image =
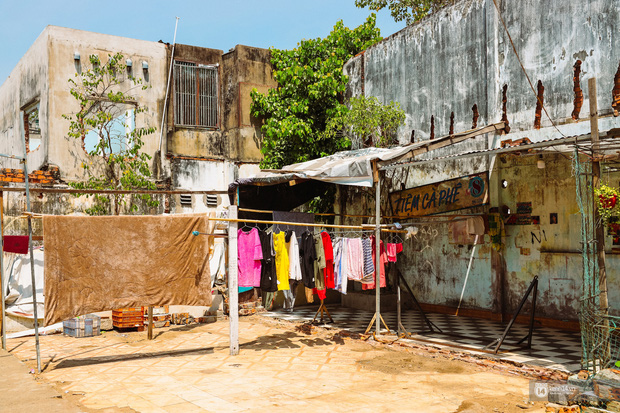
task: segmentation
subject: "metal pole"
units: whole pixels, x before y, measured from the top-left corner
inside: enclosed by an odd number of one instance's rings
[[[2,349],[6,351],[6,321],[5,298],[6,292],[4,284],[5,275],[4,272],[4,263],[3,258],[4,254],[3,245],[3,219],[4,215],[3,204],[3,191],[0,191],[0,286],[2,290],[0,299],[1,301],[1,318],[2,316],[0,328],[2,332]]]
[[[171,80],[173,68],[174,55],[176,40],[177,29],[178,25],[179,18],[177,15],[175,23],[175,29],[174,33],[171,57],[170,61],[168,78],[162,117],[159,146],[160,158],[163,162],[164,157],[162,153],[162,145],[164,130],[165,121],[168,101],[168,97]]]
[[[229,223],[228,231],[229,247],[229,257],[228,284],[229,306],[229,324],[230,346],[230,355],[239,355],[239,322],[238,299],[238,260],[237,227],[238,225],[236,221],[229,222]],[[229,208],[229,218],[237,219],[237,206],[231,205]]]
[[[34,256],[33,252],[32,235],[32,219],[29,215],[28,220],[29,246],[30,265],[31,271],[31,275],[33,294],[33,314],[34,318],[35,338],[36,347],[37,365],[37,370],[39,374],[41,370],[40,343],[39,342],[38,319],[37,300],[36,295],[35,266]],[[26,177],[26,185],[28,189],[28,182]],[[28,210],[30,211],[29,200],[28,203]],[[29,199],[29,191],[27,191],[27,196]]]
[[[33,309],[34,323],[37,364],[37,370],[39,374],[41,370],[40,345],[39,340],[38,319],[37,302],[36,295],[37,291],[36,286],[35,272],[34,265],[35,267],[32,239],[32,220],[31,216],[28,216],[29,255],[30,257],[31,279],[33,299]],[[23,137],[23,145],[24,153],[23,166],[25,178],[26,200],[27,212],[31,213],[30,191],[27,161],[27,151],[25,135]]]
[[[29,249],[31,273],[31,280],[33,299],[33,313],[34,319],[35,341],[37,364],[37,370],[39,374],[41,371],[41,366],[40,349],[38,325],[38,316],[36,294],[36,285],[34,265],[34,258],[32,240],[32,221],[31,216],[28,216]],[[31,213],[30,191],[27,158],[28,154],[25,132],[22,136],[23,150],[23,167],[25,178],[26,202],[27,212]]]
[[[375,218],[376,222],[375,233],[375,240],[376,244],[375,249],[375,279],[376,301],[376,335],[380,334],[381,321],[380,304],[380,283],[381,267],[380,265],[381,261],[380,252],[381,232],[380,223],[381,219],[380,208],[380,176],[375,162],[374,169],[375,167],[375,186],[376,190],[375,203]]]
[[[401,327],[402,323],[401,322],[401,294],[400,283],[398,279],[397,280],[397,336],[400,337],[401,333]]]

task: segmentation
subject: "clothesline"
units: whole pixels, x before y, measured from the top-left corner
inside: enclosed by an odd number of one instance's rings
[[[231,222],[252,223],[256,223],[276,225],[282,225],[295,226],[308,227],[329,228],[352,229],[359,230],[363,230],[367,227],[348,225],[322,224],[310,223],[292,222],[280,221],[258,220],[244,219],[222,218],[213,218],[207,217],[208,220],[214,221]]]

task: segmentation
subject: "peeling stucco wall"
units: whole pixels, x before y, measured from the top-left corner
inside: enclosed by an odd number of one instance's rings
[[[24,136],[23,111],[24,107],[38,100],[40,104],[39,113],[42,137],[50,136],[50,129],[47,123],[42,120],[49,118],[50,109],[48,100],[49,86],[49,71],[47,63],[49,53],[48,49],[49,31],[49,26],[41,34],[11,72],[9,76],[0,87],[0,153],[23,157],[24,153],[23,134]],[[40,168],[47,160],[48,154],[46,144],[28,154],[28,160],[29,172]],[[1,162],[3,166],[9,168],[22,169],[23,165],[19,161],[3,158]]]
[[[430,139],[432,116],[435,137],[448,135],[453,114],[455,133],[473,129],[475,104],[478,127],[508,119],[510,129],[508,135],[490,134],[420,156],[426,158],[467,151],[499,147],[501,140],[527,138],[533,141],[590,133],[587,79],[596,76],[600,131],[620,126],[620,118],[611,116],[612,91],[620,60],[620,4],[613,0],[591,0],[580,4],[556,0],[500,1],[500,10],[534,88],[533,92],[516,57],[492,0],[463,0],[390,36],[349,61],[343,70],[349,75],[348,95],[375,95],[382,102],[398,101],[406,113],[405,125],[398,130],[400,144],[416,141]],[[540,276],[538,315],[559,320],[576,320],[581,295],[582,277],[580,221],[570,160],[556,153],[544,153],[546,169],[537,169],[536,157],[478,157],[442,162],[387,172],[386,192],[428,184],[483,171],[490,171],[490,205],[481,209],[467,209],[460,213],[488,212],[490,208],[517,208],[517,203],[532,202],[533,215],[540,216],[540,224],[506,226],[504,244],[499,252],[492,248],[487,234],[484,244],[474,247],[450,244],[448,224],[419,226],[421,236],[411,241],[398,265],[423,303],[455,307],[463,290],[462,307],[499,313],[514,311],[534,275]],[[612,310],[620,311],[620,294],[616,285],[620,275],[616,270],[617,255],[610,248],[608,259],[608,280]],[[583,94],[579,116],[575,120],[575,65],[580,60],[577,82]],[[535,129],[537,94],[543,98],[545,107],[559,129],[553,126],[544,112],[539,108],[540,127]],[[369,213],[364,206],[347,202],[346,213]],[[470,257],[473,257],[467,285],[463,288]],[[558,224],[550,224],[550,213],[557,213]],[[502,179],[511,183],[502,189]]]
[[[152,156],[152,170],[155,179],[172,182],[173,188],[193,190],[225,190],[233,179],[253,174],[262,158],[261,149],[260,122],[250,116],[250,92],[254,88],[264,93],[276,85],[272,76],[269,50],[239,45],[227,53],[220,50],[181,44],[175,46],[175,60],[218,66],[218,126],[213,128],[175,126],[174,111],[174,81],[168,94],[167,121],[163,133],[161,157],[158,151],[160,143],[162,115],[164,109],[172,46],[161,42],[146,41],[53,26],[48,26],[20,61],[7,80],[0,88],[0,153],[23,155],[23,132],[22,109],[36,99],[40,99],[40,123],[42,131],[42,146],[28,154],[29,170],[39,169],[46,164],[58,165],[60,172],[60,178],[65,181],[78,181],[86,179],[82,165],[87,163],[93,171],[100,168],[103,160],[87,155],[80,141],[67,136],[70,122],[62,117],[79,111],[78,103],[70,94],[69,79],[74,78],[78,69],[89,70],[89,56],[96,53],[104,63],[111,54],[122,53],[125,59],[132,59],[132,75],[143,80],[146,90],[134,89],[130,92],[147,111],[136,116],[136,125],[142,127],[155,127],[157,132],[143,137],[145,144],[142,151]],[[88,200],[76,204],[75,198],[45,197],[50,202],[63,202],[54,211],[59,214],[71,213],[89,204]],[[21,168],[19,162],[2,158],[0,167]],[[11,197],[7,209],[19,208],[18,198]],[[126,81],[122,89],[131,89],[130,81]],[[171,205],[174,212],[178,203],[172,198]],[[80,55],[79,66],[74,59],[76,53]],[[143,61],[148,65],[148,71],[143,71]]]

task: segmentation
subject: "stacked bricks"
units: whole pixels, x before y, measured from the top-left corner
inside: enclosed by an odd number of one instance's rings
[[[144,330],[144,307],[134,307],[132,308],[125,308],[112,311],[113,326],[118,329],[124,330],[130,328],[137,328],[139,332]]]
[[[58,173],[58,168],[51,168],[47,171],[37,170],[28,175],[29,183],[38,184],[43,184],[52,185]],[[4,168],[0,170],[0,185],[6,185],[11,182],[23,183],[25,180],[24,170],[19,169]]]
[[[259,299],[256,301],[251,301],[239,304],[239,315],[242,316],[246,316],[255,314],[258,312],[263,312],[264,310]]]

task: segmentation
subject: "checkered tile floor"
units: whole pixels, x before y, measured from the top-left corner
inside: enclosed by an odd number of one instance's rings
[[[535,327],[533,336],[531,349],[518,349],[517,342],[527,334],[527,326],[515,323],[497,355],[490,355],[500,359],[568,371],[580,369],[581,346],[580,333],[546,327]],[[443,314],[427,313],[427,317],[446,334],[431,333],[419,311],[409,310],[402,313],[402,323],[405,329],[416,337],[425,342],[431,341],[433,345],[449,344],[467,347],[464,351],[476,353],[501,336],[505,328],[501,323],[488,320]],[[327,307],[334,320],[334,324],[324,324],[325,327],[344,329],[354,332],[364,333],[374,313],[329,304]],[[279,310],[265,313],[261,315],[292,321],[308,321],[313,319],[319,306],[306,306],[296,308],[292,314]],[[390,330],[395,330],[397,323],[397,312],[388,312],[382,314]]]

